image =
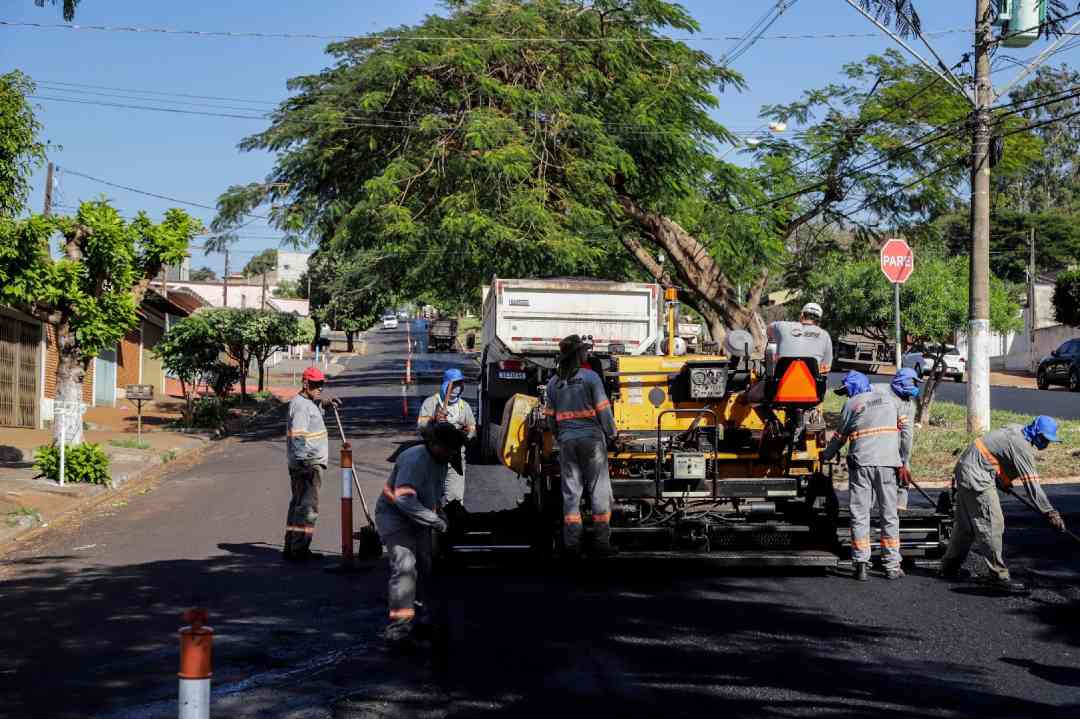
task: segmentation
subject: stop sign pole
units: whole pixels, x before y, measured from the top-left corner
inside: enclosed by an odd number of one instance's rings
[[[900,312],[900,286],[907,281],[913,272],[914,264],[914,256],[912,248],[903,239],[888,239],[882,248],[880,254],[880,266],[882,271],[894,287],[895,341],[895,367],[897,372],[901,369],[902,359],[902,346]]]

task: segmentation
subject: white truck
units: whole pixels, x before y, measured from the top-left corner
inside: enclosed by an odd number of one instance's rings
[[[516,393],[536,395],[554,368],[560,339],[572,334],[593,338],[594,353],[601,362],[613,354],[641,354],[653,349],[662,331],[663,294],[658,284],[614,282],[576,279],[506,279],[495,277],[483,291],[481,373],[478,416],[481,461],[493,461],[506,401]]]

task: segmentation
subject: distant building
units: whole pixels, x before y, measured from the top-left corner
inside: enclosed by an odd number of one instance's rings
[[[284,282],[295,283],[299,281],[301,277],[307,270],[310,253],[293,252],[278,250],[277,255],[277,264],[275,270],[276,279],[278,283]]]
[[[190,257],[185,257],[182,263],[178,265],[167,266],[166,275],[168,281],[172,281],[187,282],[190,278]]]

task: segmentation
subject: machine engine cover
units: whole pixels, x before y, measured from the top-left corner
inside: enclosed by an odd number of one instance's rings
[[[698,401],[722,399],[727,394],[729,369],[727,361],[710,362],[692,361],[685,364],[672,384],[672,396],[675,401]]]

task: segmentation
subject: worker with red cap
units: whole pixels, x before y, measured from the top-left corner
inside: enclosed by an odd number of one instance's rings
[[[287,422],[287,455],[292,494],[288,512],[283,554],[285,560],[300,562],[322,558],[319,554],[312,552],[310,548],[318,515],[318,496],[323,472],[328,468],[328,435],[322,412],[322,406],[337,403],[335,399],[322,395],[326,376],[316,367],[308,367],[302,374],[302,390],[290,401]]]

